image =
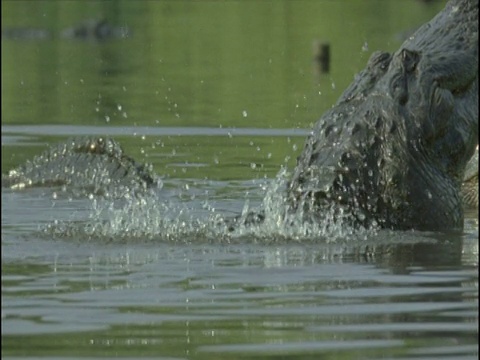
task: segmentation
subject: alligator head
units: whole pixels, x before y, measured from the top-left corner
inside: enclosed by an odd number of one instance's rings
[[[328,206],[348,215],[355,224],[369,226],[373,223],[382,227],[399,229],[440,230],[462,229],[463,225],[462,199],[460,190],[467,162],[472,156],[478,141],[478,0],[451,0],[437,16],[417,30],[394,54],[379,52],[373,54],[366,67],[343,94],[334,107],[323,115],[307,140],[288,187],[288,196],[292,209],[304,211],[309,214],[320,214]]]

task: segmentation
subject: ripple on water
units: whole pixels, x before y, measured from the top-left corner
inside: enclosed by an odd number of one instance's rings
[[[85,237],[92,239],[107,241],[126,241],[136,239],[143,241],[164,241],[176,243],[200,243],[204,242],[235,243],[256,243],[327,242],[350,238],[363,239],[376,233],[376,229],[364,230],[351,228],[341,217],[331,211],[325,211],[322,221],[305,221],[303,214],[296,212],[290,212],[286,206],[285,191],[288,175],[284,169],[264,188],[260,187],[255,191],[266,192],[262,202],[255,201],[251,206],[249,200],[244,200],[234,231],[228,225],[228,217],[218,204],[221,200],[217,200],[213,194],[203,198],[200,193],[190,196],[183,194],[175,196],[165,195],[164,191],[151,191],[145,194],[136,194],[125,197],[121,200],[109,199],[92,199],[89,217],[82,221],[66,221],[56,220],[45,228],[46,234],[61,237]],[[265,220],[260,223],[244,225],[249,213],[258,211],[259,207],[264,210]],[[243,200],[237,200],[235,206],[241,206]],[[181,202],[181,197],[189,199]],[[186,191],[192,191],[188,185]]]

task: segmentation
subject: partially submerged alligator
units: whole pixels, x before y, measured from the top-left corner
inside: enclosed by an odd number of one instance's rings
[[[126,154],[117,142],[109,138],[76,138],[52,147],[32,160],[2,176],[2,186],[14,189],[20,189],[32,187],[68,187],[84,194],[106,195],[113,197],[120,197],[136,191],[143,191],[159,183],[159,179],[154,173],[151,166],[140,164]]]
[[[66,28],[60,32],[60,37],[66,39],[91,40],[95,40],[99,41],[108,39],[123,38],[127,38],[130,34],[130,30],[126,27],[114,26],[105,19],[88,19],[74,26]],[[54,38],[54,33],[47,29],[30,27],[11,27],[2,29],[2,38],[13,40],[46,40]]]
[[[466,173],[467,164],[474,154],[478,138],[478,0],[451,0],[443,11],[428,23],[424,25],[393,54],[378,51],[372,55],[365,70],[359,73],[332,109],[326,112],[316,124],[299,158],[286,191],[288,212],[304,214],[305,221],[320,221],[322,212],[330,211],[340,214],[355,226],[369,227],[373,225],[395,229],[444,230],[461,229],[463,225],[463,201],[478,206],[478,160],[472,160]],[[66,163],[69,170],[60,174],[69,177],[74,184],[77,171],[83,175],[91,160],[100,165],[105,161],[115,170],[105,172],[101,181],[139,183],[141,188],[154,183],[154,176],[120,151],[107,151],[109,147],[95,146],[102,151],[91,151],[80,142],[80,146],[66,147],[61,158],[51,157],[47,154],[10,174],[6,181],[10,185],[35,183],[29,179],[55,178],[59,174],[49,171],[51,164]],[[89,140],[86,144],[107,143],[116,150],[117,144],[110,140]],[[266,216],[260,212],[246,217],[252,221],[261,221]],[[77,160],[75,156],[82,156],[80,168],[76,168]],[[85,177],[93,176],[90,182],[95,182],[96,172]],[[461,190],[464,179],[464,196]]]
[[[315,214],[332,205],[349,215],[353,223],[368,226],[375,223],[383,227],[401,229],[442,230],[463,228],[463,215],[460,189],[467,163],[474,153],[478,140],[478,0],[451,0],[436,17],[420,28],[393,54],[378,51],[372,55],[366,67],[343,94],[333,108],[323,115],[317,123],[300,156],[288,189],[289,201],[293,209]]]

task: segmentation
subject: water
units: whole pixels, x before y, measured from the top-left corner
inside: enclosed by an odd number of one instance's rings
[[[24,26],[44,27],[56,33],[87,18],[106,16],[109,21],[130,28],[132,37],[101,42],[60,39],[14,41],[2,38],[2,174],[38,154],[47,146],[75,135],[110,135],[120,142],[128,154],[140,161],[152,163],[163,185],[148,197],[116,200],[78,195],[61,188],[2,189],[2,358],[99,358],[222,359],[250,358],[319,359],[470,359],[478,357],[478,214],[466,213],[464,234],[376,231],[354,232],[340,224],[328,227],[288,227],[274,220],[264,226],[227,233],[214,225],[218,216],[239,214],[266,202],[277,210],[284,178],[278,174],[291,169],[313,122],[327,109],[363,66],[372,50],[395,50],[401,43],[399,37],[432,17],[444,4],[413,1],[303,1],[202,3],[182,2],[2,2],[2,27]],[[329,40],[332,44],[331,74],[317,74],[312,67],[312,40]]]

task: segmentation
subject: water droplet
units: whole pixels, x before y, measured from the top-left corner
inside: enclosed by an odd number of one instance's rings
[[[426,192],[428,199],[432,199],[433,197],[432,193],[427,189]]]

